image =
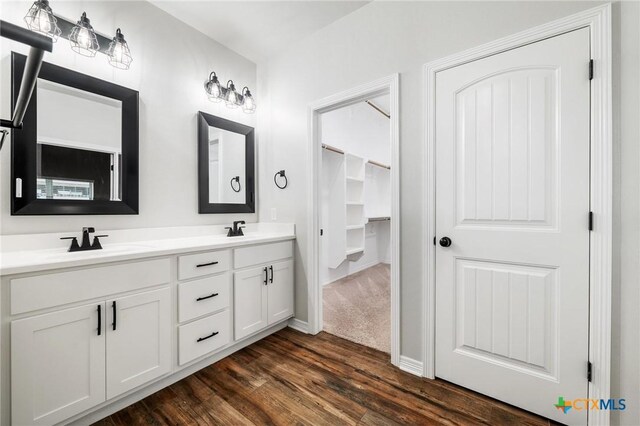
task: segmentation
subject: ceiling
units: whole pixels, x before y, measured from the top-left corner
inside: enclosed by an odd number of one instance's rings
[[[316,32],[320,29],[365,5],[369,1],[352,1],[348,0],[334,1],[203,1],[149,0],[156,6],[180,20],[256,63],[281,52],[290,44]]]

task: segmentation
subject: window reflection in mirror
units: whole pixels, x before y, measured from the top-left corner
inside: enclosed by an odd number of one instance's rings
[[[246,175],[245,171],[246,163],[245,151],[246,147],[245,135],[209,126],[209,203],[246,204]]]
[[[122,154],[122,102],[114,99],[62,85],[43,79],[38,79],[37,88],[37,199],[94,200],[120,200],[122,191],[120,166]]]

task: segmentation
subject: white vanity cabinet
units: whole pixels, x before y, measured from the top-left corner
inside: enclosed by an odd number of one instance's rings
[[[132,403],[147,395],[150,388],[158,390],[286,326],[294,311],[293,236],[285,239],[233,243],[222,239],[220,248],[185,250],[148,258],[128,259],[100,264],[85,263],[65,268],[2,275],[0,301],[2,325],[0,336],[1,411],[0,425],[91,423],[110,413],[114,404]]]
[[[14,321],[11,325],[12,371],[12,418],[14,424],[50,424],[58,422],[165,374],[171,371],[171,315],[169,286],[160,289]]]
[[[171,371],[171,316],[170,259],[158,259],[148,261],[119,264],[23,277],[10,280],[11,292],[11,311],[27,317],[11,320],[11,401],[12,423],[16,425],[39,424],[55,424]],[[80,302],[80,306],[62,309],[58,307]],[[43,314],[29,314],[43,309],[49,311]]]
[[[284,258],[289,258],[293,256],[293,247],[291,242],[280,243],[236,249],[234,259],[236,265],[246,265],[261,261],[260,265],[238,271],[234,273],[234,336],[237,341],[262,329],[292,316],[294,308],[293,288],[294,280],[293,260],[280,260]]]

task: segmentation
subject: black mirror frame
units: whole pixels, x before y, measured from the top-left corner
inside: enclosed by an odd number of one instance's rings
[[[89,201],[77,200],[47,200],[37,199],[37,172],[36,168],[37,132],[37,86],[34,91],[23,121],[23,128],[19,130],[12,130],[11,189],[11,215],[105,215],[138,214],[139,198],[139,95],[137,91],[45,62],[43,62],[38,78],[46,80],[121,101],[122,105],[122,144],[121,177],[122,195],[120,201],[93,200]],[[12,52],[12,110],[15,106],[26,62],[26,56]],[[22,179],[22,197],[16,197],[16,178]]]
[[[200,111],[198,115],[198,197],[200,214],[213,213],[255,213],[255,197],[254,193],[255,183],[255,175],[254,128]],[[240,134],[245,136],[245,160],[246,204],[219,203],[209,203],[209,126]]]

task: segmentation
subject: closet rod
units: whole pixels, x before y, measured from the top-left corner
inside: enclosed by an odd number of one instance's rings
[[[326,144],[322,144],[322,148],[330,151],[335,152],[339,154],[344,155],[344,151],[341,150],[332,146]]]
[[[382,168],[389,169],[389,171],[391,167],[387,165],[371,160],[369,160],[368,163]]]
[[[389,120],[390,118],[390,114],[385,111],[369,100],[365,100],[366,103],[388,118]]]
[[[370,217],[372,218],[368,218],[369,222],[380,221],[388,221],[392,219],[389,217]]]

